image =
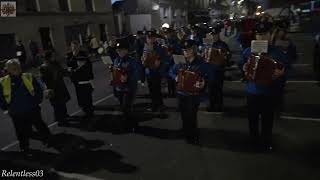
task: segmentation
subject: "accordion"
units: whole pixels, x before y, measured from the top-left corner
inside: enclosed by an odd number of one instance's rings
[[[213,48],[209,48],[206,52],[205,57],[207,62],[211,64],[221,65],[225,65],[227,62],[226,54],[227,52],[225,50],[221,49]]]
[[[202,80],[201,76],[197,73],[195,72],[182,69],[181,68],[178,72],[177,79],[178,77],[177,87],[177,91],[180,91],[188,94],[189,95],[199,95],[201,90],[203,90],[197,87],[196,88],[196,83]]]
[[[112,78],[111,85],[114,86],[122,86],[124,83],[121,79],[122,76],[127,76],[127,71],[123,69],[115,67],[113,67],[112,70]]]
[[[156,61],[160,61],[160,58],[158,54],[154,52],[153,53],[147,52],[148,53],[144,53],[145,61],[144,59],[143,65],[148,68],[154,68],[155,64]]]
[[[253,81],[260,85],[264,85],[266,86],[271,85],[274,79],[273,76],[275,69],[281,69],[283,68],[283,64],[278,62],[268,56],[262,55],[259,56],[253,55],[248,59],[248,63],[246,75],[247,80]]]

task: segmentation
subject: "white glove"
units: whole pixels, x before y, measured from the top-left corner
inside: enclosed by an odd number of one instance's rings
[[[8,110],[7,110],[2,113],[6,115],[8,114]]]

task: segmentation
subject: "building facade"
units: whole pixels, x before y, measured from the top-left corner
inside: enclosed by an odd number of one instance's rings
[[[7,58],[12,56],[12,50],[15,46],[16,41],[22,41],[22,44],[25,46],[27,57],[31,57],[29,45],[31,41],[35,42],[39,48],[45,50],[53,48],[59,57],[63,57],[72,40],[79,40],[84,46],[87,35],[95,35],[98,40],[107,40],[109,34],[114,32],[114,26],[111,3],[111,0],[16,0],[17,17],[0,17],[0,59]],[[1,42],[6,42],[5,44]]]
[[[153,28],[157,29],[161,27],[165,23],[167,23],[173,27],[179,27],[187,24],[188,1],[180,0],[124,0],[120,7],[123,12],[117,12],[115,19],[115,21],[122,21],[115,24],[122,27],[116,27],[122,30],[122,32],[118,32],[121,34],[123,32],[134,33],[138,30],[149,29]],[[116,8],[119,9],[119,7]]]

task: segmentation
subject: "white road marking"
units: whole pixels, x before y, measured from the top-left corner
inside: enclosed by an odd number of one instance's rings
[[[320,81],[302,81],[304,80],[299,81],[295,80],[293,80],[285,82],[288,84],[295,83],[309,83],[313,84],[320,83]],[[227,82],[242,83],[242,81],[237,80],[235,81],[225,81]]]
[[[320,118],[314,118],[302,117],[288,116],[280,116],[281,119],[294,120],[298,120],[309,121],[313,121],[320,122]]]
[[[1,151],[4,151],[18,144],[19,143],[17,140],[13,142],[6,146],[2,148],[1,147]],[[93,103],[93,105],[96,105],[111,98],[112,96],[113,98],[113,94],[110,95],[99,100]],[[56,123],[58,122],[54,122],[49,125],[47,126],[50,128],[58,124]],[[81,112],[81,110],[79,110],[75,112],[70,115],[73,116]]]
[[[297,67],[306,66],[312,66],[312,64],[292,64],[293,67]]]
[[[102,180],[104,179],[96,178],[91,176],[81,175],[83,174],[72,173],[68,173],[57,171],[55,172],[60,176],[67,178],[81,180]]]

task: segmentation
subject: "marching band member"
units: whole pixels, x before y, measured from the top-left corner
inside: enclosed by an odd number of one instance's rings
[[[133,133],[137,125],[136,119],[132,118],[132,111],[133,105],[137,90],[137,83],[139,79],[140,75],[141,65],[139,65],[137,61],[128,55],[129,51],[129,44],[127,39],[122,38],[124,39],[120,39],[116,46],[119,57],[115,60],[111,69],[114,77],[113,78],[112,86],[114,86],[114,94],[118,99],[120,103],[122,110],[124,114],[124,129],[129,131]],[[117,70],[120,74],[117,78],[115,72]]]
[[[162,111],[164,107],[162,94],[161,89],[161,81],[164,76],[165,78],[166,72],[166,68],[165,66],[169,60],[168,56],[164,48],[156,42],[156,39],[158,35],[153,31],[149,31],[147,35],[147,42],[144,48],[144,54],[142,58],[143,63],[145,66],[149,63],[148,60],[151,64],[146,67],[146,72],[148,85],[151,97],[152,103],[151,108],[146,109],[153,112]],[[152,60],[148,59],[148,54],[153,54]]]
[[[116,46],[117,42],[115,37],[112,37],[109,42],[109,45],[106,50],[107,55],[110,56],[111,60],[114,61],[118,56],[117,52],[116,51]]]
[[[175,97],[176,93],[176,84],[175,80],[170,77],[169,74],[169,70],[173,67],[175,63],[174,64],[173,54],[182,54],[182,51],[181,46],[178,42],[178,38],[176,36],[175,37],[174,30],[170,28],[166,28],[168,29],[165,29],[165,40],[167,49],[168,57],[169,55],[169,60],[166,65],[167,68],[166,71],[168,78],[167,76],[168,90],[168,97]]]
[[[189,37],[188,38],[188,39],[196,41],[195,42],[197,47],[201,46],[203,43],[202,39],[199,34],[198,29],[198,27],[197,26],[193,26],[191,29],[191,33]]]
[[[215,75],[215,79],[211,82],[209,82],[209,94],[210,106],[207,111],[214,112],[222,112],[223,110],[223,87],[224,79],[225,67],[231,58],[231,54],[230,50],[228,46],[225,42],[220,39],[220,34],[221,30],[219,27],[215,27],[214,29],[213,27],[211,34],[213,37],[213,41],[212,48],[219,49],[221,49],[224,54],[225,52],[225,63],[223,64],[212,64],[210,65]]]
[[[272,35],[272,45],[276,46],[277,47],[285,53],[289,61],[290,65],[296,61],[297,59],[297,52],[296,47],[292,40],[288,38],[287,34],[288,24],[289,23],[284,20],[283,20],[279,22]]]
[[[256,82],[248,80],[247,85],[247,94],[248,116],[250,134],[252,141],[254,145],[260,145],[260,143],[265,150],[273,150],[272,141],[272,132],[274,117],[275,108],[274,107],[274,103],[278,93],[282,93],[284,89],[285,74],[287,63],[287,59],[283,52],[277,48],[271,45],[271,27],[269,23],[259,22],[256,26],[255,31],[257,40],[265,40],[269,41],[268,51],[267,55],[278,62],[280,62],[285,66],[281,69],[275,69],[273,74],[274,80],[271,85],[265,85],[257,84]],[[247,48],[243,54],[243,58],[241,63],[244,71],[246,74],[248,71],[248,65],[247,61],[252,54],[251,52],[251,48]],[[261,134],[259,131],[259,116],[261,116]]]
[[[170,71],[170,75],[176,80],[178,84],[183,82],[179,82],[179,77],[178,75],[180,70],[185,70],[190,71],[200,76],[200,79],[196,83],[191,85],[199,90],[199,94],[191,94],[187,93],[183,90],[179,89],[177,90],[177,94],[179,110],[181,114],[181,118],[183,123],[183,130],[187,143],[195,144],[199,144],[199,132],[197,122],[197,114],[199,106],[201,101],[205,99],[205,89],[207,82],[213,79],[213,75],[204,60],[199,56],[197,56],[197,48],[195,40],[187,40],[184,44],[183,49],[186,60],[186,64],[175,65],[175,68]]]
[[[94,113],[94,109],[92,99],[93,88],[91,80],[93,80],[94,76],[93,73],[92,64],[86,52],[80,50],[80,45],[78,41],[74,41],[72,42],[71,43],[71,48],[72,52],[68,53],[67,56],[67,64],[71,73],[71,80],[73,83],[75,87],[78,103],[78,104],[82,109],[85,114],[84,119],[91,119]]]

